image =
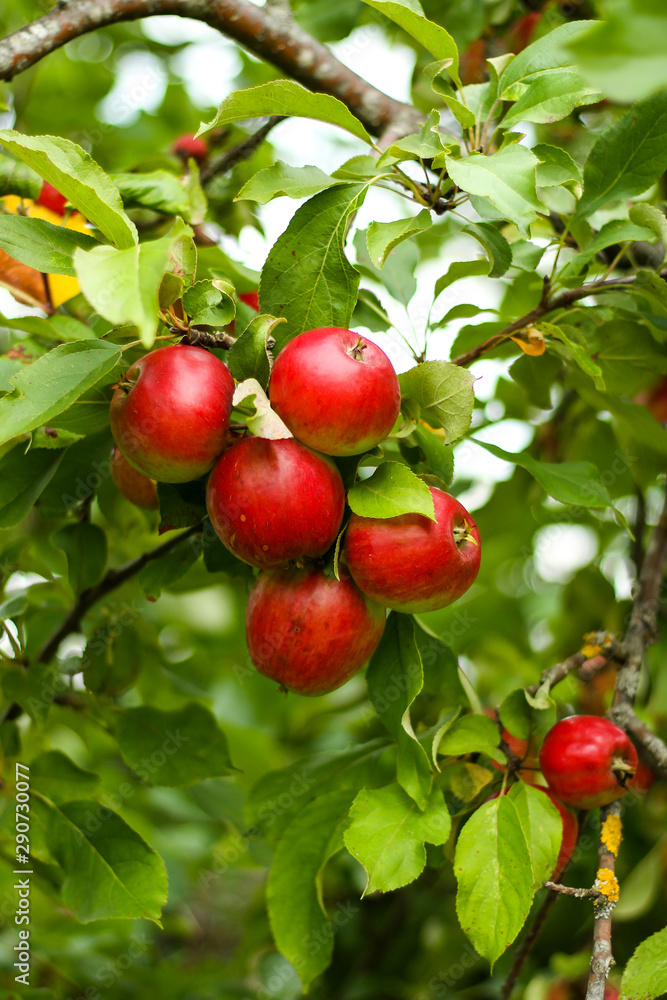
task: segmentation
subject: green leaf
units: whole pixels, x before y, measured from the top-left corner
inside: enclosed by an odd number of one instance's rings
[[[451,822],[440,788],[433,788],[424,811],[420,812],[415,803],[397,783],[375,790],[361,789],[350,809],[351,824],[344,833],[345,845],[352,856],[362,864],[366,871],[368,879],[364,894],[375,891],[384,892],[399,888],[413,881],[420,875],[426,864],[425,842],[437,845],[443,845],[449,837]]]
[[[32,787],[46,796],[56,803],[66,802],[72,799],[86,798],[94,794],[100,780],[98,774],[82,769],[61,751],[46,751],[33,759],[30,764],[30,779]]]
[[[132,614],[128,611],[125,616],[93,631],[89,637],[82,655],[80,665],[87,690],[99,693],[118,695],[133,685],[141,669],[142,651],[141,637],[137,630],[127,623],[125,618]]]
[[[262,315],[253,319],[229,350],[228,355],[229,370],[237,381],[241,382],[247,379],[255,379],[267,392],[270,373],[270,362],[267,347],[267,342],[276,326],[285,320],[269,316]]]
[[[574,108],[598,102],[603,96],[598,90],[586,84],[578,72],[560,69],[536,77],[502,120],[502,127],[508,129],[521,122],[550,123],[560,120],[569,115]]]
[[[349,506],[357,514],[364,517],[387,518],[406,513],[419,513],[434,521],[435,515],[433,501],[429,487],[405,465],[397,462],[386,462],[378,466],[370,477],[359,482],[350,489],[348,495]]]
[[[434,761],[437,753],[446,756],[460,756],[470,753],[482,752],[502,765],[506,764],[505,754],[499,749],[500,735],[494,722],[487,715],[472,714],[450,720],[439,729],[434,738],[432,752]]]
[[[178,176],[166,170],[157,170],[144,173],[135,172],[113,174],[112,179],[123,199],[170,215],[179,215],[190,221],[191,205],[187,190]]]
[[[470,372],[456,365],[442,361],[430,361],[421,363],[399,376],[402,397],[418,406],[422,418],[433,426],[444,428],[446,444],[451,444],[460,438],[469,428],[474,405],[473,384],[473,377]]]
[[[12,393],[0,399],[0,445],[43,424],[48,424],[52,418],[61,413],[88,389],[97,383],[114,368],[120,356],[120,346],[100,341],[86,341],[67,344],[57,347],[31,365],[25,367],[11,379],[15,389]]]
[[[329,327],[347,328],[356,302],[359,274],[346,258],[344,250],[349,222],[362,203],[368,187],[364,183],[340,186],[316,195],[297,210],[284,233],[280,236],[272,248],[262,272],[260,287],[260,312],[287,319],[287,323],[275,330],[278,351],[290,340],[305,330]]]
[[[500,232],[496,226],[491,223],[469,223],[461,228],[461,232],[470,235],[480,243],[487,255],[489,267],[488,276],[493,278],[503,276],[512,263],[512,249],[510,244]]]
[[[563,822],[560,814],[546,793],[521,781],[513,785],[508,794],[516,809],[529,851],[533,876],[533,885],[535,889],[540,888],[544,880],[549,879],[554,870],[560,850],[563,834]]]
[[[432,160],[450,148],[445,146],[439,133],[439,111],[432,111],[429,115],[419,131],[404,136],[392,143],[377,161],[378,167],[382,168],[407,159],[420,160]]]
[[[12,158],[0,155],[0,197],[10,194],[13,194],[23,198],[35,200],[39,195],[42,185],[42,180],[38,174],[23,164]]]
[[[344,790],[321,795],[300,812],[286,829],[274,855],[267,887],[268,913],[276,946],[295,968],[305,989],[329,964],[333,947],[333,930],[322,905],[321,882],[324,867],[329,858],[343,847],[343,830],[348,821],[348,813],[355,793]]]
[[[66,874],[61,891],[63,905],[82,923],[103,919],[149,919],[159,924],[161,909],[167,899],[167,874],[161,858],[119,815],[93,800],[72,801],[59,806],[40,793],[32,791],[31,810],[45,829],[50,851]]]
[[[421,809],[425,809],[431,789],[432,779],[428,756],[414,734],[408,710],[423,687],[423,673],[420,655],[415,639],[415,626],[411,616],[390,612],[380,644],[371,658],[366,674],[369,696],[375,710],[388,730],[398,743],[397,767],[398,782]]]
[[[390,251],[400,243],[418,233],[422,232],[431,227],[432,223],[431,214],[428,209],[423,209],[417,216],[386,223],[372,222],[367,232],[368,253],[375,267],[383,268]]]
[[[125,709],[118,714],[116,737],[121,754],[128,765],[143,780],[153,785],[183,787],[214,777],[232,774],[236,770],[231,761],[226,737],[211,712],[199,703],[191,702],[180,710],[164,711],[148,706]]]
[[[65,679],[56,675],[54,669],[46,664],[34,663],[29,668],[17,667],[10,667],[2,671],[2,690],[9,702],[17,702],[35,722],[41,723],[45,721],[54,696],[61,693],[66,688]]]
[[[460,924],[478,953],[493,965],[517,936],[528,915],[534,894],[532,870],[528,846],[514,802],[502,795],[495,800],[485,803],[477,809],[463,827],[456,846],[454,869],[458,882],[456,907]]]
[[[355,118],[342,102],[330,95],[312,92],[295,82],[287,80],[274,80],[268,83],[233,92],[224,100],[212,122],[201,124],[198,135],[211,129],[245,119],[279,115],[310,118],[329,123],[340,127],[372,146],[373,141],[359,120]]]
[[[526,92],[527,87],[542,75],[558,69],[575,69],[574,61],[569,49],[569,45],[588,31],[592,22],[574,21],[559,26],[529,45],[503,68],[499,80],[499,92],[502,100],[516,100]]]
[[[402,28],[421,45],[438,61],[452,61],[448,71],[456,83],[460,85],[458,70],[459,57],[456,43],[450,34],[440,25],[428,20],[424,15],[419,3],[401,2],[394,0],[362,0],[367,4],[380,12]]]
[[[652,205],[640,203],[631,206],[629,210],[629,220],[639,226],[650,229],[667,248],[667,220],[663,211]]]
[[[128,324],[136,327],[144,345],[149,348],[154,342],[158,326],[158,295],[160,284],[169,264],[169,256],[173,241],[170,236],[124,249],[116,249],[112,247],[98,247],[89,251],[78,249],[74,255],[74,264],[83,294],[97,312],[115,326]]]
[[[561,343],[566,347],[562,354],[567,358],[573,360],[578,367],[592,378],[597,388],[604,390],[604,381],[601,367],[591,358],[591,350],[577,340],[578,331],[574,327],[564,324],[557,325],[540,322],[536,324],[539,331],[556,341]],[[542,357],[534,360],[541,361]]]
[[[201,479],[193,482],[174,484],[158,483],[157,487],[160,515],[159,535],[178,528],[189,527],[198,523],[206,517],[205,489]]]
[[[261,833],[263,837],[279,838],[286,827],[296,814],[313,800],[332,791],[350,790],[352,799],[361,786],[374,786],[380,769],[379,762],[389,743],[388,739],[383,737],[340,751],[333,751],[309,755],[280,770],[266,772],[250,791],[245,803],[245,817],[247,826]]]
[[[415,638],[423,666],[424,690],[427,694],[435,695],[445,708],[469,707],[469,699],[461,681],[457,658],[452,649],[420,621],[416,619]]]
[[[587,158],[584,168],[584,191],[574,217],[575,221],[586,218],[611,201],[632,197],[645,191],[667,170],[667,91],[639,103],[598,137]]]
[[[233,287],[223,279],[206,279],[195,282],[183,295],[183,308],[188,318],[193,325],[200,325],[218,327],[226,326],[235,316],[235,301],[233,295]]]
[[[57,314],[48,318],[44,318],[36,316],[24,316],[14,320],[0,314],[0,325],[12,329],[22,330],[49,341],[70,342],[77,340],[92,340],[96,339],[95,333],[83,323],[71,316]]]
[[[454,462],[452,446],[445,443],[438,435],[422,424],[416,424],[412,435],[424,453],[428,470],[440,479],[447,485],[452,481],[454,474]]]
[[[119,249],[130,248],[138,242],[136,227],[125,213],[119,191],[110,178],[87,152],[70,140],[56,136],[28,136],[9,129],[1,129],[0,134],[0,143],[55,187],[91,222]]]
[[[201,549],[196,544],[193,537],[180,542],[165,555],[148,563],[140,572],[138,576],[138,581],[146,596],[155,600],[159,597],[163,589],[167,589],[174,583],[183,577],[198,559]]]
[[[62,451],[55,455],[40,451],[30,451],[25,454],[23,445],[17,445],[0,460],[0,528],[8,528],[17,525],[26,515],[54,475],[63,457]]]
[[[0,247],[14,259],[41,272],[68,275],[74,275],[73,254],[77,247],[89,249],[98,245],[97,241],[90,236],[41,220],[18,215],[0,215]]]
[[[561,270],[558,275],[559,279],[577,274],[603,249],[614,244],[629,241],[652,239],[653,235],[652,230],[624,220],[611,220],[603,225],[599,231],[583,250],[575,254]]]
[[[273,165],[257,172],[246,183],[235,197],[234,201],[249,200],[265,205],[274,198],[286,196],[295,199],[308,198],[341,182],[339,182],[315,166],[294,167],[278,159]]]
[[[524,390],[531,404],[542,409],[548,409],[552,408],[551,389],[562,367],[561,361],[548,352],[538,357],[532,357],[524,354],[512,364],[509,370],[509,374]]]
[[[269,400],[260,384],[254,379],[250,378],[239,384],[236,388],[233,398],[233,406],[244,418],[249,430],[257,436],[273,440],[291,438],[292,434],[275,411],[271,408]]]
[[[69,579],[72,589],[77,596],[100,581],[104,573],[107,560],[107,541],[105,532],[95,524],[83,521],[76,524],[66,525],[55,533],[52,538],[53,543],[65,552],[67,558]]]
[[[667,86],[667,65],[665,61],[667,46],[667,21],[661,0],[606,0],[604,7],[604,21],[587,22],[590,29],[567,45],[579,69],[585,77],[615,103],[627,104],[642,99]]]
[[[626,966],[621,985],[621,996],[630,1000],[652,1000],[667,992],[667,927],[645,939],[639,944]]]
[[[527,237],[529,225],[537,219],[537,212],[545,210],[536,193],[536,167],[539,161],[533,152],[522,145],[512,144],[491,155],[473,153],[461,160],[447,155],[447,169],[450,177],[458,187],[472,195],[481,196],[491,203],[504,219],[515,222],[521,233]]]
[[[476,443],[497,457],[513,463],[527,470],[550,496],[562,503],[596,509],[610,507],[615,510],[607,489],[601,479],[598,469],[591,462],[572,462],[550,463],[541,462],[524,453],[520,455],[509,453],[494,445],[474,439]]]
[[[469,277],[480,276],[488,276],[489,272],[489,261],[485,259],[477,259],[465,261],[455,261],[449,267],[447,272],[436,281],[434,292],[434,298],[436,298],[448,287],[455,282]],[[497,230],[493,230],[503,241],[504,239]],[[511,249],[510,252],[509,260],[511,263]]]
[[[578,186],[582,184],[583,179],[581,170],[567,151],[559,147],[547,144],[539,144],[531,148],[540,161],[536,169],[536,178],[537,186],[545,188],[556,186],[563,186],[576,191]]]

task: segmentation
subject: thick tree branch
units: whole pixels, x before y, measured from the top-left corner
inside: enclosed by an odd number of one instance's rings
[[[158,15],[176,15],[205,22],[313,91],[327,93],[338,98],[360,119],[369,132],[378,135],[390,127],[402,134],[416,130],[423,117],[414,107],[394,100],[365,81],[335,58],[329,50],[306,32],[281,9],[269,6],[262,8],[246,0],[71,0],[64,7],[55,9],[0,41],[0,80],[9,81],[61,46],[82,35],[108,25]]]
[[[452,363],[461,366],[467,366],[507,340],[520,331],[534,324],[551,312],[568,308],[576,302],[589,296],[631,285],[636,281],[635,275],[622,278],[594,281],[578,288],[568,290],[555,297],[544,296],[541,302],[532,310],[509,325],[499,333],[466,352],[452,359]],[[667,268],[657,273],[660,277],[667,278]]]
[[[115,569],[110,569],[97,585],[81,593],[63,621],[47,640],[36,657],[36,662],[47,663],[54,657],[62,641],[69,635],[78,630],[80,624],[87,611],[98,601],[140,572],[147,564],[166,555],[182,541],[201,531],[201,523],[187,529],[151,550]]]

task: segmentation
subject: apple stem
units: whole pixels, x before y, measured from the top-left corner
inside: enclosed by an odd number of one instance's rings
[[[364,357],[363,353],[367,346],[366,343],[360,336],[354,346],[348,350],[349,356],[355,360],[363,362],[364,361]]]
[[[615,758],[612,763],[612,770],[618,782],[624,789],[627,788],[627,782],[634,774],[636,769],[633,765],[628,763],[621,758]]]
[[[467,521],[464,521],[463,525],[458,525],[453,528],[453,535],[455,543],[458,547],[460,547],[467,542],[470,542],[476,546],[478,545],[476,538],[469,532],[469,525]]]

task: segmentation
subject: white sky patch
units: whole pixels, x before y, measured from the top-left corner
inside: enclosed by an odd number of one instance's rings
[[[137,120],[142,111],[153,113],[157,111],[163,100],[167,83],[167,75],[160,59],[147,51],[135,51],[121,57],[115,69],[116,79],[112,89],[97,106],[96,112],[101,121],[120,127],[127,127]]]
[[[535,534],[533,543],[534,563],[538,573],[546,582],[567,583],[577,571],[590,564],[597,557],[598,547],[598,538],[594,531],[587,526],[572,524],[556,524],[543,527]]]
[[[217,107],[234,88],[233,82],[241,70],[242,66],[237,47],[234,43],[215,33],[210,40],[194,42],[175,54],[170,61],[170,69],[182,79],[187,93],[194,104],[202,108]]]

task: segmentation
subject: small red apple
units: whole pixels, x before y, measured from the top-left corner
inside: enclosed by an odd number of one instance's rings
[[[183,134],[175,140],[172,146],[172,151],[186,163],[190,157],[200,165],[206,160],[209,152],[209,146],[207,141],[200,137],[196,137],[192,134]]]
[[[338,328],[323,328],[308,331],[297,336],[282,349],[274,363],[269,386],[269,396],[273,407],[295,436],[309,446],[326,454],[340,456],[360,454],[374,447],[391,432],[400,411],[400,389],[397,377],[389,358],[378,346],[349,330]]]
[[[258,670],[290,690],[303,695],[321,695],[336,689],[361,669],[377,647],[385,627],[385,609],[365,598],[349,577],[337,581],[327,576],[320,568],[312,567],[303,568],[266,570],[260,573],[248,601],[246,620],[246,635],[251,658]]]
[[[259,312],[259,304],[258,291],[253,291],[238,294],[238,298],[251,308],[258,312]]]
[[[61,216],[65,216],[65,207],[67,203],[67,198],[60,193],[56,188],[46,181],[44,181],[41,189],[35,203],[44,207]]]
[[[340,474],[331,460],[314,452],[293,438],[276,440],[248,437],[224,452],[210,476],[207,491],[207,508],[213,526],[224,545],[241,560],[261,568],[279,566],[290,560],[323,555],[335,540],[342,521],[345,494]]]
[[[111,452],[111,473],[113,481],[121,494],[132,503],[141,508],[151,510],[157,510],[159,506],[156,481],[140,473],[128,463],[116,445]]]
[[[179,344],[155,350],[142,357],[129,368],[112,397],[110,412],[111,428],[116,443],[129,463],[142,474],[159,481],[174,483],[190,481],[207,473],[224,448],[228,431],[234,388],[233,378],[223,362],[203,348]]]
[[[634,401],[645,406],[652,415],[658,422],[663,423],[667,422],[667,376],[663,376],[650,387],[640,393],[635,397]]]
[[[405,514],[384,519],[368,518],[352,514],[345,538],[345,556],[350,573],[361,590],[374,600],[392,609],[407,613],[425,612],[440,609],[460,598],[475,580],[480,565],[481,551],[479,533],[471,516],[455,498],[441,490],[430,487],[435,509],[436,522],[420,514]]]
[[[554,880],[559,876],[571,858],[576,847],[579,835],[577,818],[573,811],[567,808],[546,788],[540,785],[532,786],[547,795],[560,814],[562,822],[562,835],[561,844],[555,867],[549,879]],[[486,801],[490,801],[500,796],[500,789],[488,797]],[[506,795],[509,791],[509,785],[505,790]]]
[[[624,795],[626,791],[626,782],[635,772],[638,761],[636,749],[626,734],[608,719],[596,716],[569,716],[555,724],[547,734],[540,751],[540,766],[551,792],[564,802],[577,808],[590,809],[608,804]]]

